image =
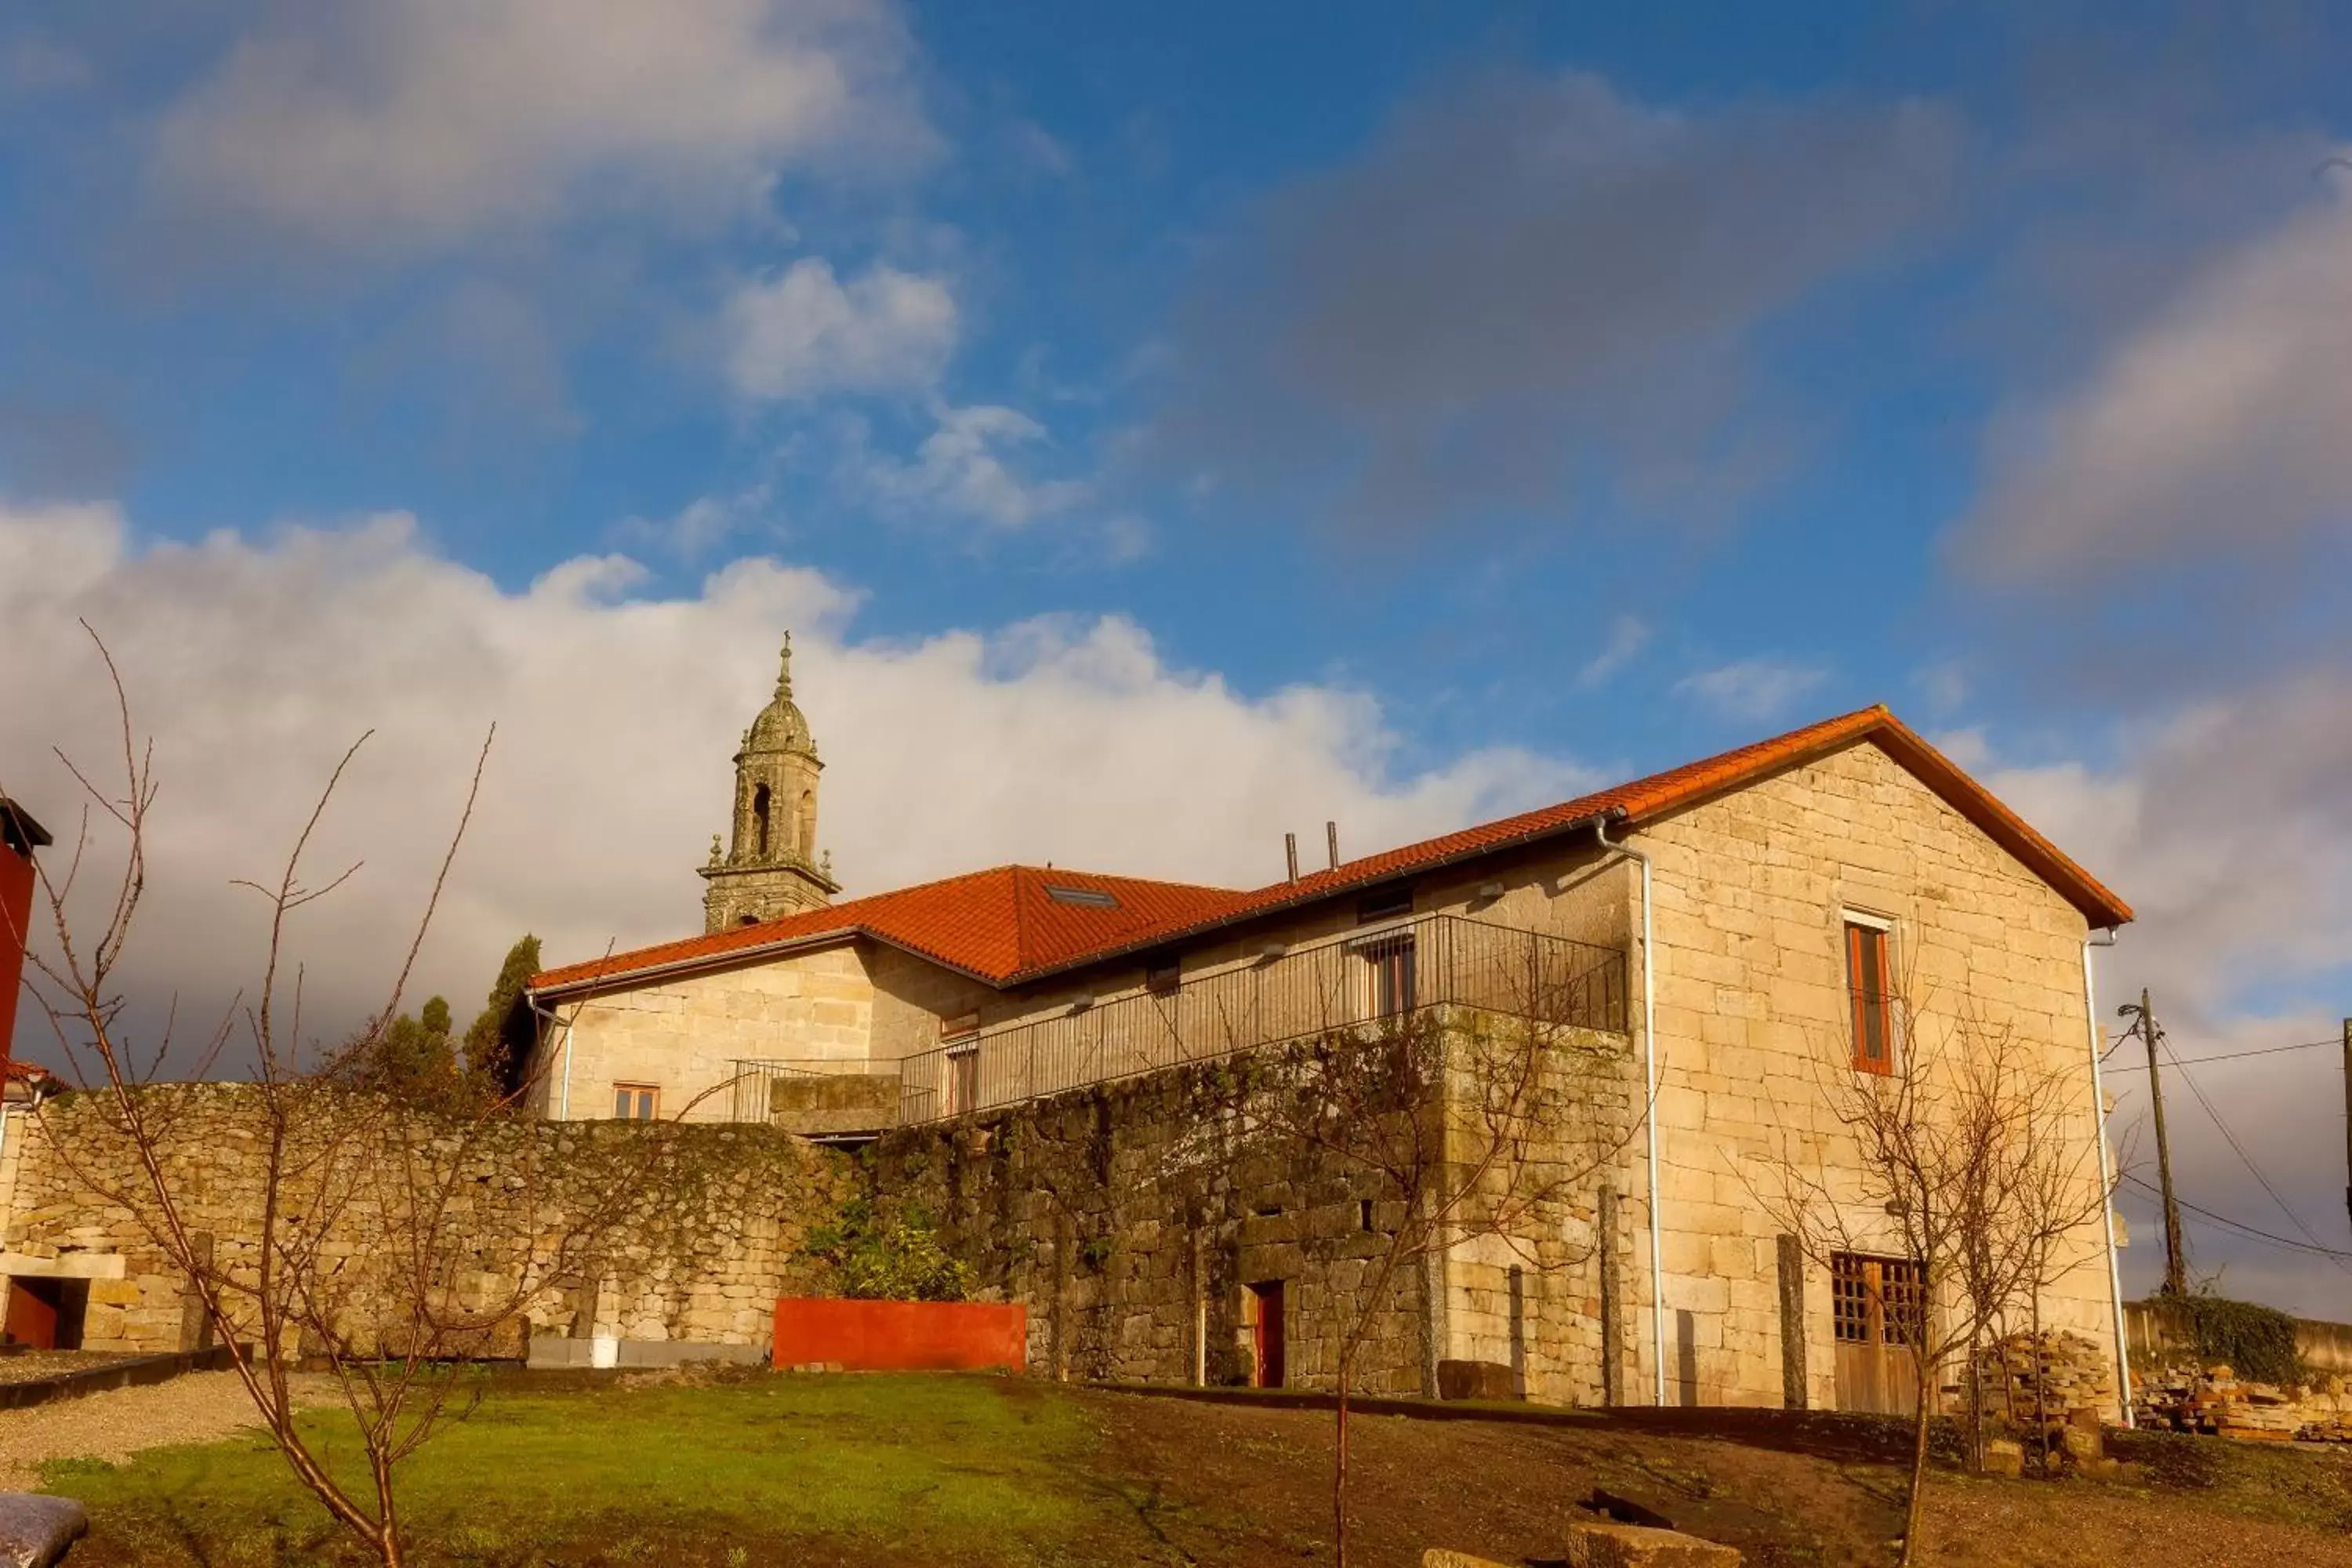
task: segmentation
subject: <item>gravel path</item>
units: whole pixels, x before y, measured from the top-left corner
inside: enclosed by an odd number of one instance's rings
[[[0,1490],[32,1490],[38,1483],[37,1466],[51,1459],[89,1457],[116,1463],[142,1448],[220,1440],[257,1424],[252,1402],[234,1372],[189,1373],[160,1384],[113,1391],[16,1410],[0,1410]],[[331,1403],[336,1396],[333,1379],[321,1375],[293,1379],[297,1399],[304,1406]]]

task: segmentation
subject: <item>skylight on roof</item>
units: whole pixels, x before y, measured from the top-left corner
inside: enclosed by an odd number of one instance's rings
[[[1118,907],[1117,897],[1108,891],[1048,884],[1045,889],[1048,897],[1055,902],[1088,907],[1115,909]]]

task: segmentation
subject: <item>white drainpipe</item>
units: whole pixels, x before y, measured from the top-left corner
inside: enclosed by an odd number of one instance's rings
[[[526,1004],[534,1015],[562,1030],[562,1066],[561,1074],[555,1119],[569,1121],[569,1092],[572,1056],[572,1024],[554,1012],[549,1011],[526,996]],[[574,1014],[575,1019],[580,1009],[575,1005]]]
[[[1642,900],[1643,1037],[1645,1087],[1644,1108],[1650,1251],[1654,1329],[1654,1404],[1662,1406],[1666,1403],[1664,1359],[1665,1328],[1662,1261],[1662,1231],[1659,1208],[1660,1180],[1656,1109],[1658,1087],[1654,1031],[1652,896],[1653,872],[1651,857],[1642,849],[1609,839],[1607,820],[1596,823],[1598,843],[1638,861],[1641,868]]]
[[[2111,1295],[2121,1419],[2126,1428],[2135,1426],[2131,1402],[2126,1323],[2116,1255],[2114,1208],[2115,1190],[2107,1144],[2106,1107],[2102,1080],[2103,1032],[2096,1007],[2091,949],[2116,945],[2113,927],[2084,939],[2083,957],[2084,986],[2094,1095],[2094,1129],[2103,1194],[2103,1220]]]

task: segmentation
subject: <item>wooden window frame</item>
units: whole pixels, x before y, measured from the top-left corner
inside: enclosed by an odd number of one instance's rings
[[[615,1081],[612,1086],[614,1098],[614,1120],[649,1121],[658,1119],[660,1089],[658,1085],[635,1081]],[[629,1108],[625,1111],[622,1107],[623,1096],[629,1097]]]
[[[1841,912],[1841,932],[1849,1002],[1852,1067],[1857,1071],[1890,1077],[1894,1072],[1898,1044],[1896,1010],[1893,1005],[1893,925],[1884,919],[1850,910]]]

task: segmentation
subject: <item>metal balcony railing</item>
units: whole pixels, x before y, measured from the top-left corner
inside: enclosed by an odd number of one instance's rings
[[[775,1082],[780,1079],[810,1079],[852,1067],[863,1068],[865,1064],[811,1059],[744,1058],[732,1060],[727,1089],[730,1096],[730,1121],[762,1123],[772,1121]]]
[[[918,1124],[1243,1051],[1297,1041],[1330,1030],[1440,1006],[1471,1007],[1547,1023],[1624,1032],[1628,980],[1625,955],[1617,950],[1458,916],[1433,915],[1364,928],[1290,948],[1273,946],[1255,963],[971,1036],[905,1058],[900,1067],[900,1125]]]

